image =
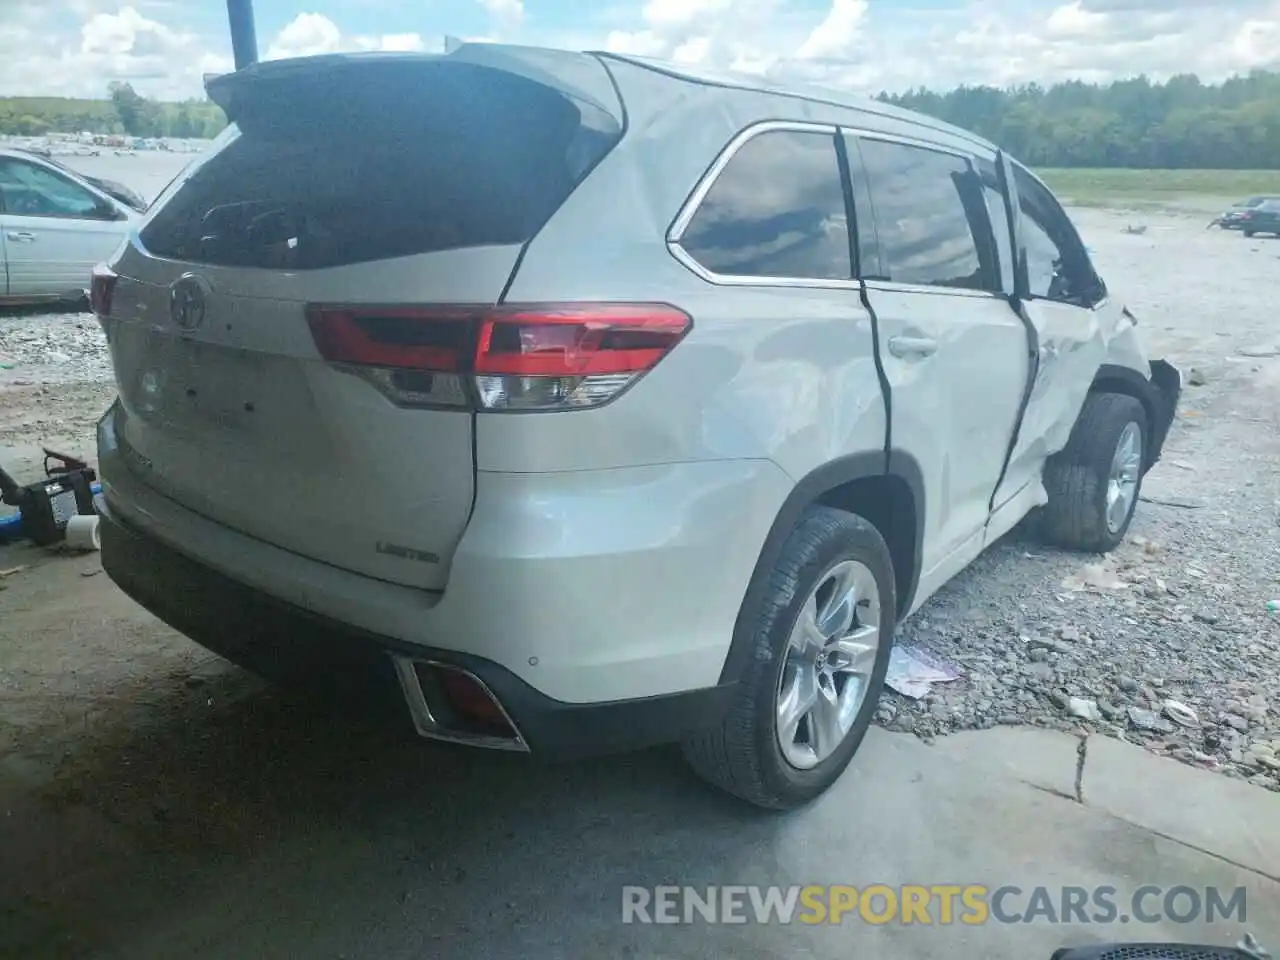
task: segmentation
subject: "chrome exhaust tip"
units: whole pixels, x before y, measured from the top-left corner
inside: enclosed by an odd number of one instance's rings
[[[476,747],[517,752],[530,752],[528,744],[498,699],[478,676],[455,665],[392,654],[391,656],[416,732],[424,738]]]

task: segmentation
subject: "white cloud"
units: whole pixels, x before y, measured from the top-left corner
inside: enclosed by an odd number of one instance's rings
[[[345,35],[330,18],[314,13],[304,13],[299,15],[279,32],[263,55],[264,59],[278,59],[350,51],[379,51],[412,52],[427,50],[427,41],[418,33],[395,33],[376,35]]]
[[[270,44],[264,55],[264,60],[316,55],[337,52],[343,45],[341,30],[330,19],[320,14],[302,13],[284,27]]]
[[[851,53],[869,6],[867,0],[833,0],[831,9],[822,23],[815,27],[796,54],[799,59],[807,60],[833,59]]]
[[[871,91],[926,86],[946,88],[962,83],[1050,82],[1073,77],[1097,81],[1144,72],[1158,79],[1180,72],[1195,72],[1209,80],[1257,67],[1280,67],[1280,0],[990,0],[955,0],[957,7],[907,11],[892,0],[830,0],[819,10],[787,0],[614,0],[581,16],[568,33],[544,26],[545,0],[473,0],[487,20],[476,33],[501,40],[608,50]],[[201,74],[231,67],[224,17],[202,7],[203,21],[190,15],[190,0],[2,0],[4,26],[0,31],[0,94],[26,93],[101,96],[110,80],[128,80],[147,97],[199,96]],[[443,13],[429,24],[441,33],[424,30],[421,0],[379,0],[377,30],[359,29],[357,17],[331,18],[306,7],[275,36],[260,38],[265,57],[283,57],[348,50],[417,50],[441,48],[454,4],[435,4]]]
[[[1056,8],[1049,17],[1046,25],[1048,36],[1058,38],[1103,37],[1111,23],[1111,17],[1106,13],[1094,12],[1085,8],[1080,0]]]
[[[362,49],[403,52],[419,52],[427,50],[427,43],[419,33],[400,33],[398,34],[386,34],[375,37],[357,37],[357,42]]]

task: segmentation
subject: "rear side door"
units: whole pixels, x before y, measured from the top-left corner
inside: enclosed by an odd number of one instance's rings
[[[1016,195],[1017,235],[1020,249],[1022,309],[1033,324],[1037,349],[1037,371],[1008,467],[995,501],[997,509],[1029,482],[1040,477],[1046,456],[1064,447],[1099,366],[1106,360],[1108,341],[1129,323],[1122,315],[1121,306],[1107,296],[1075,227],[1047,188],[1020,165],[1011,164],[1011,186]]]
[[[67,296],[88,288],[92,267],[112,255],[126,232],[128,218],[112,201],[46,165],[12,157],[0,157],[0,229],[4,233],[10,297]]]
[[[868,299],[876,318],[881,360],[889,386],[891,448],[907,451],[919,461],[926,485],[925,532],[922,562],[922,596],[948,578],[980,551],[992,493],[999,483],[1028,377],[1027,331],[1004,289],[1012,273],[1003,270],[980,175],[970,155],[922,143],[861,132],[856,138],[861,174],[867,180],[875,228],[874,250],[862,249],[861,263]]]

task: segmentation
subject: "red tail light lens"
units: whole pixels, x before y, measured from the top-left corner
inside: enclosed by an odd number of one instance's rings
[[[116,273],[104,265],[98,265],[92,270],[90,290],[90,306],[93,313],[100,319],[108,317],[111,312],[113,295],[118,278]]]
[[[502,308],[482,318],[475,355],[475,383],[482,408],[493,410],[543,410],[593,407],[609,401],[654,366],[684,337],[693,323],[687,314],[664,304],[573,304],[552,306]]]
[[[398,405],[410,407],[465,407],[469,405],[463,370],[468,364],[471,340],[470,327],[475,313],[464,308],[427,309],[398,307],[334,306],[309,306],[307,316],[315,346],[325,359],[367,380]]]
[[[666,304],[567,304],[530,306],[397,308],[313,306],[307,313],[313,337],[322,356],[375,383],[392,401],[405,406],[461,406],[471,403],[483,410],[546,410],[591,407],[608,401],[657,364],[685,335],[693,324],[688,314]]]

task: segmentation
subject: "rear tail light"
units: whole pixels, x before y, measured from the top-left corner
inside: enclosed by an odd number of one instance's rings
[[[369,380],[398,405],[467,407],[491,411],[540,411],[596,407],[614,398],[653,367],[683,338],[693,324],[688,314],[666,304],[567,304],[531,306],[410,308],[312,306],[307,313],[316,347],[327,361]]]
[[[104,319],[110,315],[112,306],[112,300],[118,277],[112,270],[104,265],[98,265],[92,270],[90,290],[90,306],[93,313],[100,319]]]

